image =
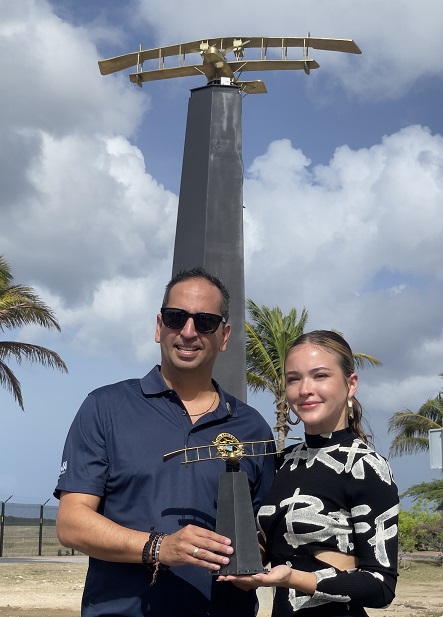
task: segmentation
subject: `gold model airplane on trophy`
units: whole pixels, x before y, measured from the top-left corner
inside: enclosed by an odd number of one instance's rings
[[[272,455],[276,454],[274,449],[267,450],[271,444],[275,444],[274,440],[247,441],[241,442],[234,436],[229,433],[220,433],[212,443],[213,444],[192,447],[188,447],[165,454],[163,457],[164,462],[180,454],[184,453],[184,460],[181,464],[185,464],[209,460],[221,459],[228,463],[235,465],[238,464],[243,457],[254,457]]]
[[[263,80],[239,81],[243,72],[269,70],[304,70],[308,76],[311,70],[319,68],[319,64],[308,56],[308,48],[358,54],[362,52],[352,39],[314,38],[309,34],[305,37],[229,37],[209,39],[145,50],[141,46],[139,51],[108,59],[99,61],[100,73],[105,75],[136,66],[136,72],[130,74],[130,81],[142,87],[143,82],[202,74],[206,76],[208,83],[219,83],[223,85],[235,85],[247,94],[267,93]],[[288,48],[303,48],[303,58],[294,60],[288,58]],[[203,62],[186,64],[186,55],[199,53]],[[259,49],[259,59],[245,59],[245,50]],[[165,67],[165,57],[178,56],[178,66]],[[144,61],[156,61],[156,67],[144,70]],[[272,48],[280,49],[280,58],[275,58],[275,54],[268,51]],[[233,54],[234,60],[228,60],[228,54]]]

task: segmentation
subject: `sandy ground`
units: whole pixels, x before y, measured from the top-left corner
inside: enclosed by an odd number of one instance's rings
[[[86,568],[86,564],[83,558],[67,562],[62,559],[56,563],[36,559],[33,563],[15,563],[11,560],[1,560],[0,565],[0,617],[79,617],[80,613],[79,609]],[[443,617],[443,568],[438,568],[434,565],[425,572],[419,572],[415,566],[401,572],[397,589],[397,596],[390,608],[380,610],[368,609],[369,617]],[[260,594],[260,608],[259,617],[269,617],[272,601],[272,593],[270,589],[261,589]]]

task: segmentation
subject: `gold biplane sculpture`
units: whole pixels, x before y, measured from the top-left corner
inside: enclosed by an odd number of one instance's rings
[[[305,37],[228,37],[203,40],[145,50],[140,47],[139,51],[100,61],[99,66],[101,74],[105,75],[136,66],[136,72],[130,74],[130,81],[142,87],[143,82],[204,74],[209,83],[219,83],[223,85],[236,85],[247,94],[267,93],[263,80],[240,81],[241,73],[249,71],[282,70],[304,70],[308,76],[312,69],[319,69],[319,64],[308,56],[308,48],[358,54],[362,52],[352,39],[316,38],[309,35]],[[296,60],[288,59],[288,48],[303,48],[303,58]],[[203,62],[186,64],[186,55],[199,53]],[[245,59],[245,50],[259,49],[259,59]],[[178,56],[178,66],[167,67],[164,59],[171,56]],[[144,70],[144,61],[157,61],[157,67]],[[280,49],[280,58],[270,57],[276,54],[269,53],[269,48]],[[228,60],[228,53],[233,54],[234,60]]]
[[[272,447],[275,443],[274,439],[270,440],[250,441],[241,442],[234,436],[228,433],[220,433],[212,444],[198,446],[192,447],[188,447],[168,453],[163,456],[163,461],[166,461],[180,454],[184,454],[184,459],[181,464],[186,464],[217,459],[223,459],[227,464],[237,465],[243,457],[255,457],[271,455],[277,454]]]

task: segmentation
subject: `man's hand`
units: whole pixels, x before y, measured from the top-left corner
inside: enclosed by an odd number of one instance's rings
[[[161,543],[159,553],[159,558],[160,562],[166,565],[173,566],[189,564],[198,566],[215,571],[220,569],[220,566],[229,564],[229,557],[235,550],[230,546],[231,540],[226,537],[200,527],[193,525],[188,525],[180,530],[164,537]]]

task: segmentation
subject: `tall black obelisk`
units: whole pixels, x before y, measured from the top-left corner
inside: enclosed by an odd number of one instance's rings
[[[244,275],[243,209],[243,169],[241,123],[242,106],[241,93],[238,86],[230,85],[211,84],[191,90],[188,111],[173,263],[173,276],[182,269],[200,266],[219,277],[231,293],[230,312],[231,334],[226,353],[219,354],[213,375],[223,388],[245,402],[246,400],[245,304]]]

